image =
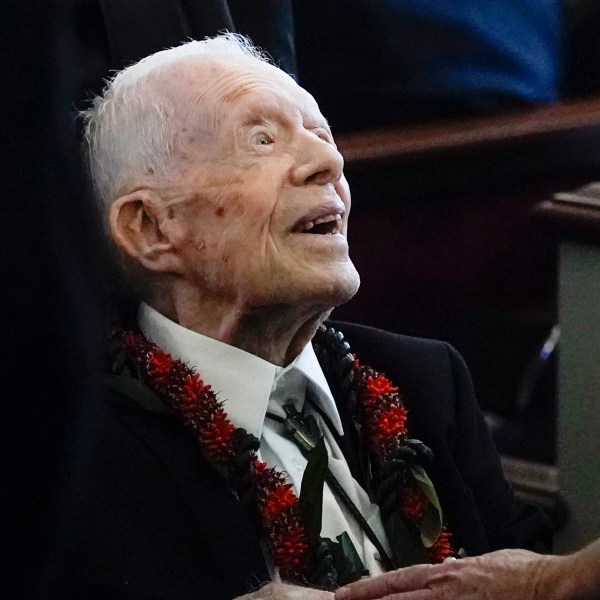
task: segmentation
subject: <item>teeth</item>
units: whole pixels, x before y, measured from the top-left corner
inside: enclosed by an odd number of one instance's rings
[[[302,232],[306,232],[310,231],[313,227],[322,223],[328,223],[334,221],[335,223],[335,227],[331,233],[337,233],[341,230],[342,224],[342,216],[338,213],[318,218],[316,220],[307,222],[298,227],[297,231]]]
[[[314,221],[314,225],[316,225],[334,220],[336,219],[336,215],[328,215],[328,216],[320,218]]]

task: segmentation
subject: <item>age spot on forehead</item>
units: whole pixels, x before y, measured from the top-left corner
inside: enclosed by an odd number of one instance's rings
[[[225,214],[225,209],[223,206],[219,206],[215,211],[215,215],[219,217],[223,217]]]

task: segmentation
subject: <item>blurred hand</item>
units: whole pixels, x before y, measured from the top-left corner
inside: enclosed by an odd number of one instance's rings
[[[482,556],[458,560],[448,559],[439,565],[417,565],[401,569],[375,577],[361,580],[340,589],[335,593],[335,600],[525,600],[549,600],[556,597],[555,577],[549,574],[560,557],[540,555],[524,550],[502,550]]]
[[[329,600],[334,600],[334,594],[330,592],[292,585],[280,583],[270,583],[256,591],[237,598],[236,600]]]

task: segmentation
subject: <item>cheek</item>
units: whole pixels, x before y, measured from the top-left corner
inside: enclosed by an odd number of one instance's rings
[[[208,220],[211,226],[220,237],[225,238],[235,237],[237,241],[245,246],[259,243],[269,232],[269,227],[271,222],[272,206],[264,202],[260,192],[254,194],[249,190],[237,186],[227,190],[220,195],[218,202],[213,205],[212,212]]]
[[[241,189],[234,186],[227,189],[221,188],[220,192],[209,199],[205,198],[202,210],[197,212],[187,223],[188,243],[191,249],[196,268],[203,272],[208,279],[218,285],[219,281],[244,279],[264,261],[269,219],[264,217],[263,211],[253,203]]]
[[[266,261],[274,247],[270,230],[274,206],[273,195],[256,183],[257,177],[248,184],[242,173],[228,179],[225,185],[221,177],[216,176],[211,180],[204,179],[202,189],[194,194],[178,212],[176,220],[183,233],[176,239],[180,252],[185,255],[189,268],[211,280],[225,278],[237,278],[256,270]]]
[[[215,217],[220,218],[223,222],[214,225],[227,229],[243,230],[246,235],[257,236],[264,236],[272,221],[272,217],[277,207],[280,191],[277,186],[279,179],[268,162],[257,163],[252,161],[238,162],[233,167],[230,161],[226,166],[218,165],[212,177],[204,180],[203,187]],[[228,171],[227,177],[223,177],[223,170]]]

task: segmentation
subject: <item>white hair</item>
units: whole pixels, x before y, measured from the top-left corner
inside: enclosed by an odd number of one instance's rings
[[[85,138],[88,164],[94,187],[96,197],[104,213],[113,200],[131,185],[149,174],[154,175],[164,183],[170,182],[170,166],[174,153],[178,130],[178,122],[175,116],[177,107],[173,98],[166,94],[157,94],[151,76],[173,64],[190,58],[228,56],[243,56],[272,64],[270,57],[263,51],[252,44],[250,40],[238,34],[226,32],[215,37],[197,41],[190,41],[179,46],[157,52],[122,70],[107,82],[102,94],[94,99],[92,107],[82,113],[85,124]]]

